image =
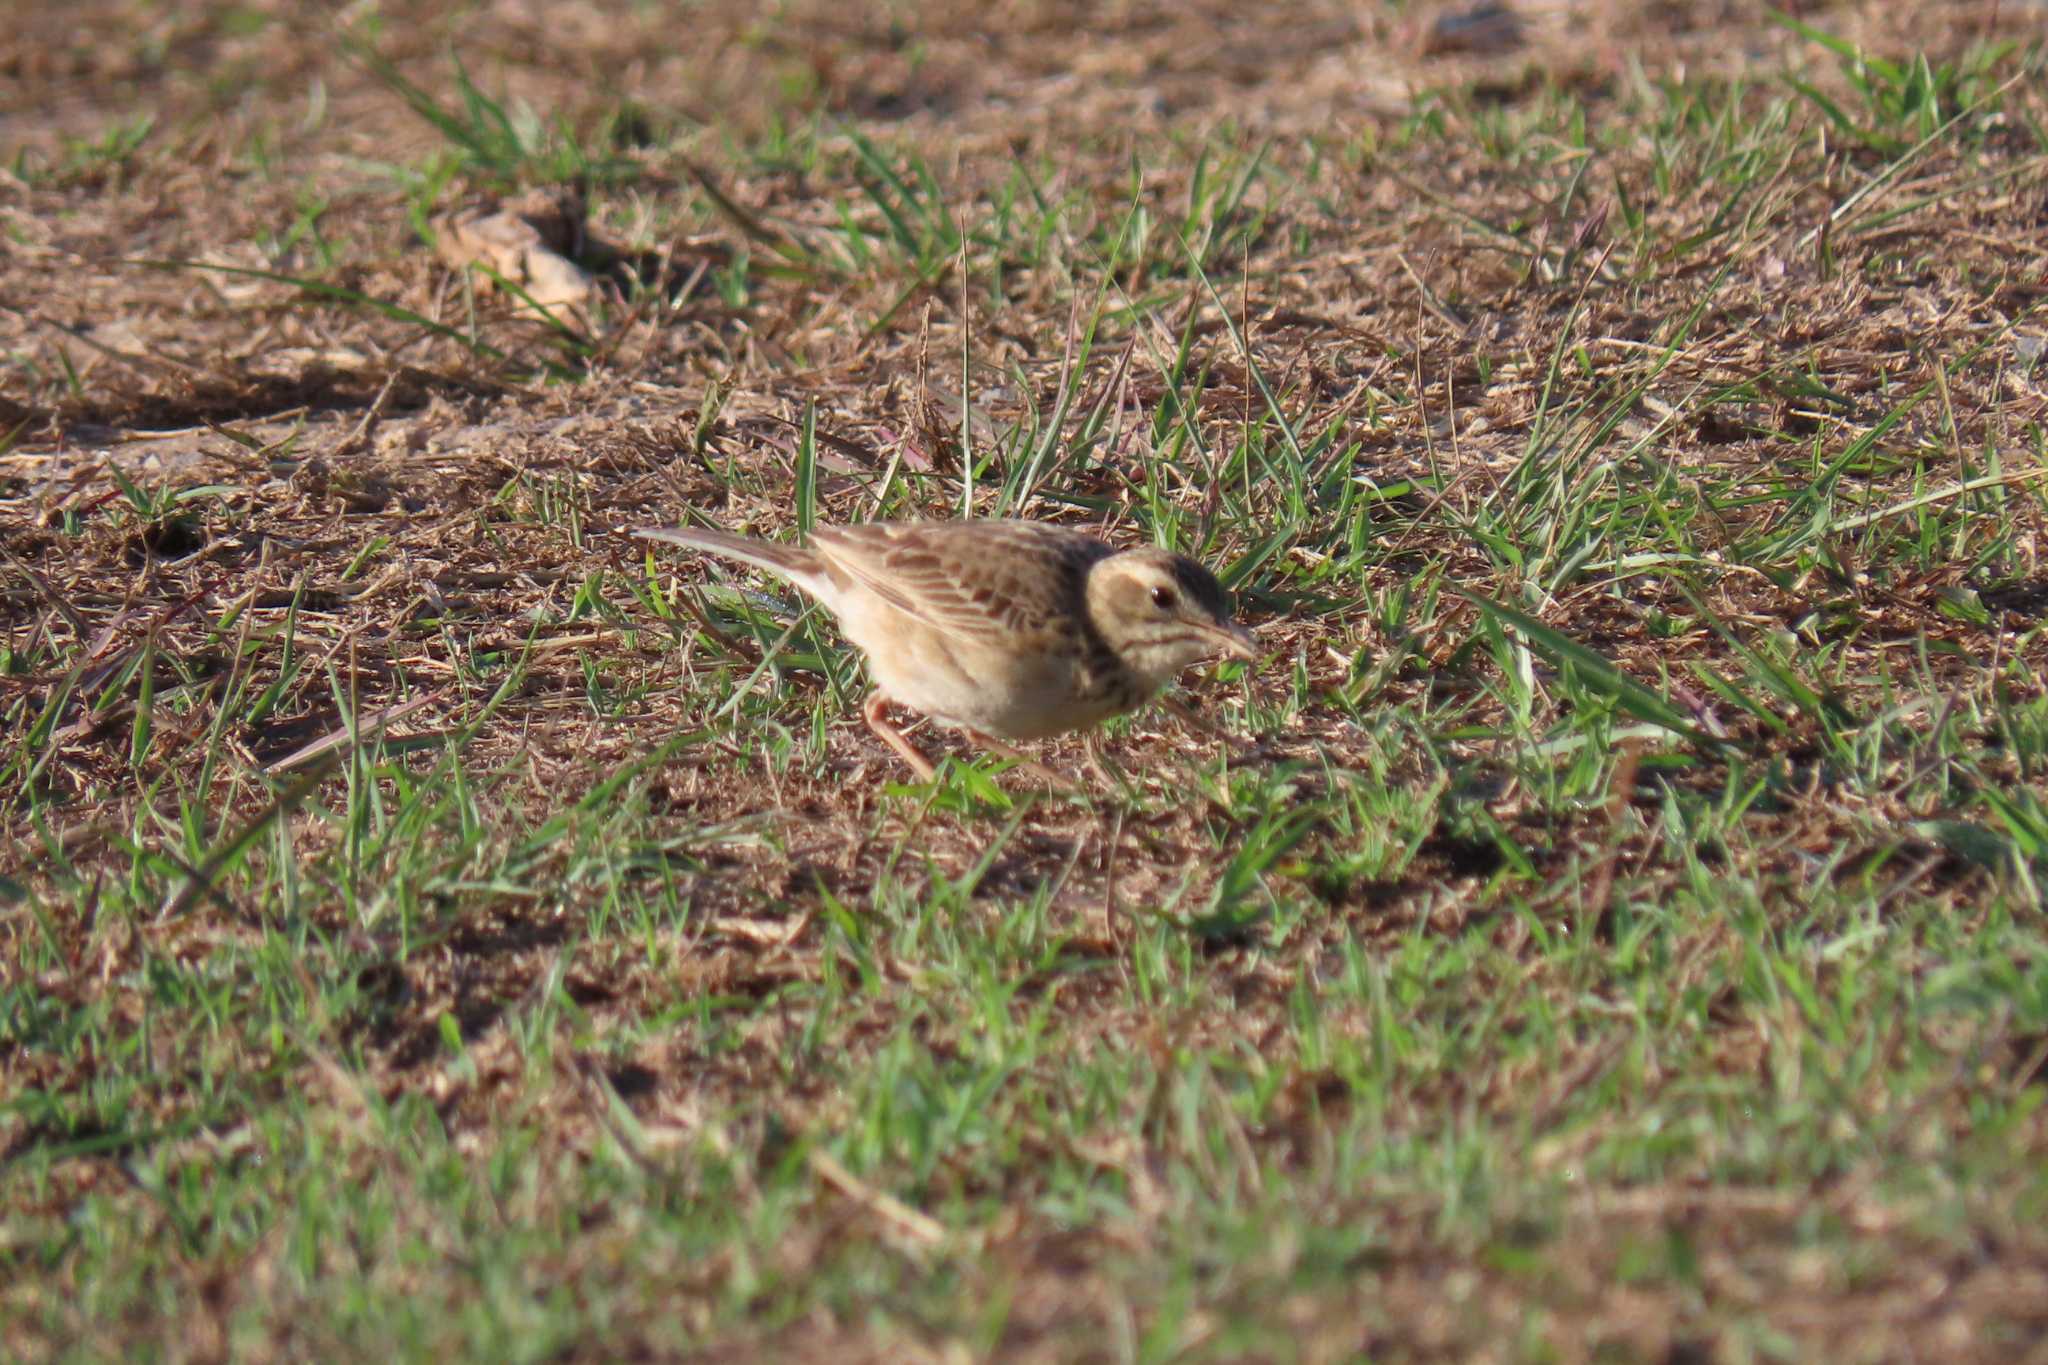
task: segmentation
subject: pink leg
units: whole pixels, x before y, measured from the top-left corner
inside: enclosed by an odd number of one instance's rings
[[[902,757],[922,781],[929,782],[936,779],[936,768],[909,740],[902,730],[889,720],[886,713],[887,699],[878,690],[868,696],[862,708],[863,719],[871,730]]]

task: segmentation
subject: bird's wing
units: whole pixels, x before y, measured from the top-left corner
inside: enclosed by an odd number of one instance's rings
[[[1078,608],[1087,566],[1115,551],[1083,533],[1035,523],[989,519],[959,522],[876,523],[816,530],[811,539],[831,572],[844,575],[912,617],[946,633],[972,638],[998,633],[1015,636],[1052,630]]]

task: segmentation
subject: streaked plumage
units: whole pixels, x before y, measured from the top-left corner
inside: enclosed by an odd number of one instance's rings
[[[865,653],[878,688],[863,711],[870,725],[928,780],[932,767],[882,714],[883,702],[894,701],[949,725],[1005,740],[1031,740],[1092,726],[1145,703],[1187,666],[1218,653],[1255,657],[1252,636],[1232,621],[1225,596],[1213,576],[1193,561],[1153,547],[1118,550],[1079,531],[1021,520],[973,520],[819,527],[807,549],[694,528],[641,530],[636,534],[751,563],[790,581],[832,611],[847,638]]]

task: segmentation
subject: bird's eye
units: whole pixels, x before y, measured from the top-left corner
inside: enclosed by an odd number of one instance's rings
[[[1175,594],[1171,588],[1164,586],[1155,586],[1151,592],[1151,599],[1157,608],[1170,609],[1175,603]]]

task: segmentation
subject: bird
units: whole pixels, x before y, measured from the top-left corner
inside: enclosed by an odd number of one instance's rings
[[[891,702],[920,713],[1044,774],[1008,744],[1087,729],[1146,704],[1190,665],[1221,654],[1251,661],[1259,657],[1255,636],[1234,620],[1224,590],[1209,571],[1191,558],[1151,546],[1120,549],[1076,529],[1027,520],[985,518],[815,526],[807,548],[697,527],[641,528],[634,534],[752,565],[788,581],[832,612],[843,635],[865,655],[875,686],[862,704],[863,721],[927,783],[937,769],[886,713]]]

